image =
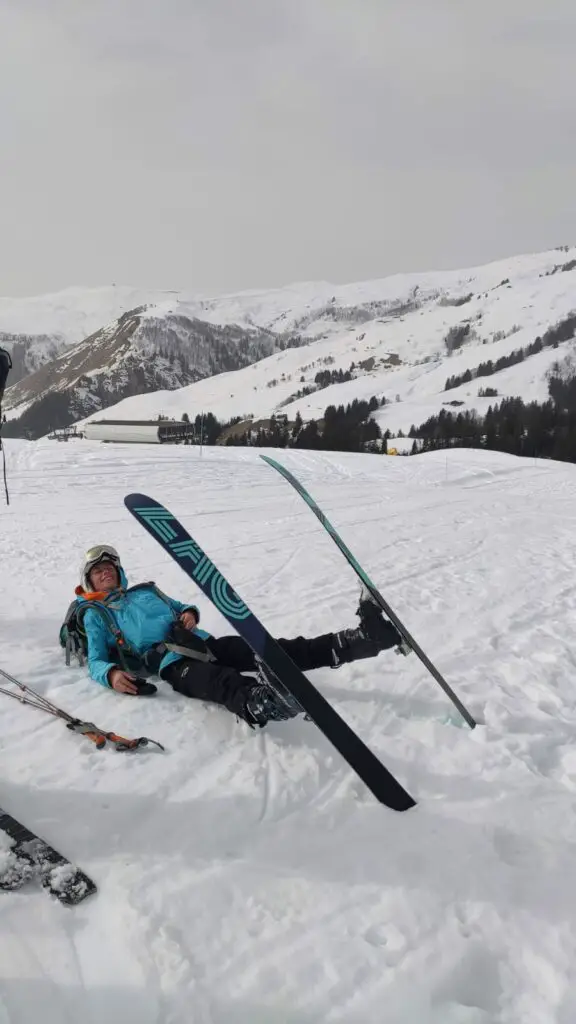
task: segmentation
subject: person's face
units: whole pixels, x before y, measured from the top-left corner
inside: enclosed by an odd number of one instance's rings
[[[90,579],[94,591],[102,591],[107,592],[116,588],[119,584],[119,578],[117,569],[112,562],[106,561],[101,561],[91,570]]]

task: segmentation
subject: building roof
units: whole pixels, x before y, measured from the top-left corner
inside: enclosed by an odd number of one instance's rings
[[[187,426],[192,425],[185,421],[165,420],[157,420],[159,419],[137,421],[139,420],[112,420],[101,419],[97,420],[91,420],[88,425],[126,426],[152,426],[156,427],[165,426]]]

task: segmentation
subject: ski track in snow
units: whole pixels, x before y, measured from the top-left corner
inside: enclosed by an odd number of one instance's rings
[[[93,684],[79,666],[66,668],[56,634],[74,590],[83,548],[106,540],[119,547],[130,581],[153,579],[172,595],[200,603],[203,627],[222,634],[229,626],[124,510],[123,495],[138,489],[162,500],[191,530],[273,634],[318,633],[353,625],[358,586],[350,569],[304,503],[252,450],[162,448],[6,442],[12,504],[0,509],[0,665],[81,717],[128,735],[149,735],[165,744],[168,752],[102,753],[49,717],[1,697],[0,736],[0,803],[80,865],[95,879],[100,892],[76,908],[63,908],[34,886],[0,896],[0,1024],[138,1021],[142,1024],[573,1024],[576,1014],[573,979],[576,950],[576,658],[575,467],[471,450],[406,458],[287,451],[277,456],[298,474],[414,635],[481,723],[472,733],[414,655],[405,659],[388,652],[375,659],[310,676],[419,802],[403,816],[379,806],[312,724],[301,719],[255,732],[214,706],[188,701],[162,683],[157,699],[132,703]]]

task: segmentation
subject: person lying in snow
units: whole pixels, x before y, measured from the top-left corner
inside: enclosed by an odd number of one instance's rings
[[[86,553],[81,572],[81,584],[76,591],[85,635],[89,673],[95,681],[120,693],[132,695],[152,695],[157,688],[142,680],[141,675],[157,675],[171,684],[174,690],[189,697],[220,704],[252,726],[265,726],[268,721],[292,718],[303,710],[297,705],[289,709],[267,681],[245,674],[259,671],[253,653],[247,642],[237,635],[215,637],[199,628],[200,613],[198,608],[167,597],[151,582],[130,588],[117,551],[109,545],[98,545]],[[339,666],[344,663],[375,656],[381,651],[402,645],[402,637],[371,600],[361,600],[357,613],[360,619],[358,628],[307,638],[279,639],[279,644],[302,670]],[[138,671],[130,671],[130,664],[137,666]]]

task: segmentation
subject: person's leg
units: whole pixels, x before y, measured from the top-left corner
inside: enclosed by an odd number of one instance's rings
[[[360,622],[358,628],[345,630],[335,635],[336,642],[334,647],[335,661],[336,668],[341,664],[374,657],[382,651],[396,647],[404,654],[408,653],[404,640],[393,624],[389,620],[385,619],[379,606],[375,604],[373,600],[363,594],[361,598],[357,612]]]
[[[244,639],[235,635],[227,635],[220,637],[209,637],[205,642],[208,649],[217,662],[235,669],[240,672],[249,672],[257,670],[253,651]]]
[[[296,664],[304,671],[327,666],[334,663],[332,654],[334,643],[334,634],[328,634],[311,638],[299,637],[287,639],[281,638],[276,640]],[[206,645],[218,662],[235,668],[239,671],[256,671],[256,664],[254,655],[250,647],[242,638],[235,636],[225,636],[206,640]]]
[[[256,725],[263,726],[270,720],[284,720],[294,717],[299,711],[286,705],[270,688],[251,677],[241,675],[236,669],[211,661],[203,661],[183,657],[167,666],[162,675],[172,686],[174,690],[188,697],[219,704],[248,723],[252,728]]]
[[[268,684],[240,673],[257,671],[258,666],[250,646],[239,636],[210,637],[205,640],[186,630],[175,626],[173,638],[183,658],[167,667],[162,674],[176,690],[190,697],[220,704],[250,723],[264,724],[264,720],[290,718],[300,710],[298,705],[289,707],[275,689],[273,680],[268,680]],[[362,598],[357,611],[360,621],[358,628],[313,637],[279,638],[278,643],[301,670],[308,671],[323,667],[335,668],[344,663],[374,657],[381,651],[402,644],[402,638],[392,624],[382,616],[381,610],[370,600]]]
[[[403,644],[403,639],[391,622],[384,618],[380,609],[370,598],[362,595],[357,611],[359,625],[353,629],[348,629],[311,638],[298,637],[293,639],[279,639],[279,643],[296,664],[304,671],[324,667],[335,668],[342,664],[358,660],[374,657],[383,651]]]
[[[176,691],[190,698],[215,702],[233,710],[245,695],[246,686],[250,680],[243,677],[237,672],[229,667],[212,662],[205,662],[181,657],[179,661],[172,663],[161,673]]]
[[[325,667],[335,668],[344,663],[374,657],[383,650],[388,649],[400,643],[401,639],[393,626],[382,629],[381,625],[388,625],[382,621],[375,624],[377,628],[369,628],[365,622],[356,628],[309,638],[301,636],[293,638],[278,638],[277,642],[303,672]],[[235,668],[239,671],[256,671],[256,664],[252,650],[241,638],[232,635],[206,640],[207,646],[218,662]]]
[[[392,624],[384,619],[379,608],[370,600],[361,600],[358,610],[360,622],[358,627],[312,637],[279,638],[277,642],[301,670],[308,671],[323,667],[336,667],[344,663],[376,656],[381,651],[402,644],[402,639]],[[211,637],[204,641],[188,633],[188,640],[201,651],[208,652],[216,662],[242,672],[254,672],[257,666],[250,646],[240,636]]]

